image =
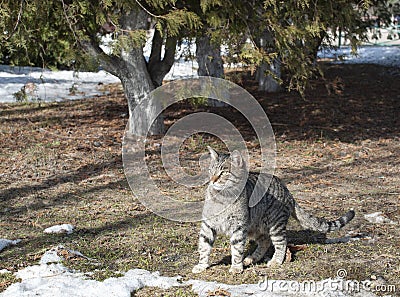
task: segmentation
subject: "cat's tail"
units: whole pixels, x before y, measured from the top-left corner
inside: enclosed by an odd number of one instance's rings
[[[354,210],[352,209],[342,216],[336,220],[332,221],[328,221],[324,218],[319,218],[312,215],[308,213],[295,202],[294,213],[293,211],[292,215],[300,224],[303,228],[324,233],[330,232],[338,230],[344,226],[354,218],[355,214]]]

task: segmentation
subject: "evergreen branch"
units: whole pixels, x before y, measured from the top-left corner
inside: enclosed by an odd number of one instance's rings
[[[23,10],[23,4],[25,0],[21,0],[19,12],[17,18],[16,24],[14,26],[13,30],[9,36],[4,40],[7,41],[15,34],[15,33],[20,22],[21,22]]]

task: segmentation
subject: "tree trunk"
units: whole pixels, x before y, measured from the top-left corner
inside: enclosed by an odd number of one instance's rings
[[[224,74],[223,69],[223,62],[221,57],[221,53],[220,46],[212,44],[209,36],[207,35],[196,38],[196,58],[199,66],[198,71],[198,76],[210,76],[215,77],[222,78]]]
[[[161,60],[161,49],[164,41],[159,34],[155,34],[153,40],[151,57],[148,64],[145,60],[143,54],[143,48],[134,48],[127,51],[122,48],[119,56],[105,54],[101,49],[95,39],[90,42],[82,42],[82,45],[89,54],[97,58],[105,70],[120,78],[128,102],[129,112],[129,132],[135,135],[140,135],[145,136],[148,132],[150,135],[163,134],[165,129],[162,115],[156,116],[158,112],[162,110],[160,102],[152,102],[148,101],[148,95],[156,87],[161,85],[164,77],[173,65],[176,45],[176,38],[168,37],[165,43],[165,51],[164,58]],[[144,10],[132,10],[121,17],[120,21],[121,29],[128,30],[148,29],[148,16]],[[140,103],[140,114],[134,111]],[[156,119],[152,124],[151,119]]]
[[[275,59],[274,59],[272,63],[272,64],[267,65],[269,64],[263,63],[258,66],[256,73],[256,79],[258,82],[258,90],[260,91],[271,92],[277,92],[280,90],[280,86],[279,82],[273,77],[281,78],[281,71],[280,64],[279,60]],[[266,73],[267,70],[274,74],[273,75],[269,74]]]
[[[135,135],[144,135],[150,133],[151,135],[164,133],[164,125],[162,115],[156,117],[157,110],[161,110],[160,102],[149,102],[149,93],[153,90],[155,86],[148,70],[146,62],[143,55],[143,48],[135,48],[128,51],[122,49],[120,57],[121,61],[118,76],[121,80],[128,103],[130,117],[129,118],[129,132]],[[149,25],[149,17],[145,11],[139,9],[127,12],[121,17],[120,22],[121,27],[126,30],[147,30]],[[134,110],[140,103],[142,107],[140,113],[134,113]],[[155,119],[154,123],[148,122],[152,119]]]
[[[256,79],[259,85],[258,90],[268,92],[278,92],[280,89],[280,85],[278,81],[273,77],[281,78],[281,70],[280,63],[279,59],[274,59],[270,65],[264,62],[259,65],[256,72]],[[270,51],[274,44],[273,36],[270,32],[266,31],[257,39],[255,39],[257,47],[262,48],[266,51]],[[266,73],[267,69],[271,74]]]
[[[224,76],[223,62],[221,56],[220,45],[216,45],[212,43],[209,35],[205,34],[205,35],[196,38],[196,59],[198,63],[198,76],[210,76],[218,78],[223,78]],[[209,98],[208,103],[209,106],[219,107],[226,106],[224,102],[216,100]]]
[[[157,112],[161,110],[160,102],[155,101],[150,102],[148,96],[154,89],[153,81],[147,69],[146,62],[143,56],[143,52],[141,48],[132,50],[128,53],[121,54],[122,64],[119,77],[123,86],[125,96],[127,97],[129,110],[129,132],[135,135],[141,135],[145,136],[147,132],[151,135],[162,134],[164,131],[164,126],[162,113],[156,118]],[[139,113],[133,111],[140,104],[141,109]],[[154,123],[151,123],[151,119],[155,119]]]

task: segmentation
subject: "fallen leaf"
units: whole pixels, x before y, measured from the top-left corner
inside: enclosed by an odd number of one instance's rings
[[[308,248],[308,245],[302,244],[304,245],[298,245],[290,244],[289,243],[288,248],[292,253],[295,252],[304,250]]]
[[[304,250],[309,247],[306,245],[296,245],[290,244],[287,246],[286,253],[285,262],[291,262],[293,259],[293,254],[298,251]]]
[[[208,297],[213,296],[231,296],[231,293],[221,288],[218,288],[213,291],[209,291],[207,294]]]
[[[292,261],[292,253],[288,247],[286,250],[286,253],[285,262],[287,262],[287,263]]]

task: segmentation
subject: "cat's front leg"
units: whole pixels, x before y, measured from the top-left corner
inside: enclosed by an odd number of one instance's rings
[[[241,273],[243,270],[243,257],[246,240],[247,233],[245,229],[242,227],[240,227],[234,231],[230,239],[231,249],[232,258],[231,261],[232,262],[231,267],[229,271],[232,273]]]
[[[215,230],[210,227],[206,222],[202,222],[201,227],[199,238],[199,243],[198,247],[199,255],[199,263],[193,267],[192,272],[195,273],[200,273],[207,269],[209,267],[208,260],[209,262],[209,257],[213,244],[215,240],[216,234]]]

